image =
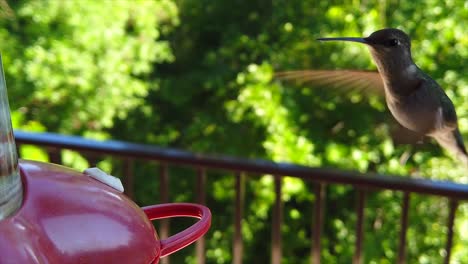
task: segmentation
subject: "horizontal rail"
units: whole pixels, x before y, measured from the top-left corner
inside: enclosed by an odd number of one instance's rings
[[[249,173],[260,173],[276,175],[294,176],[313,181],[320,182],[347,184],[362,187],[393,190],[443,196],[458,200],[468,200],[468,185],[418,178],[372,174],[364,174],[356,172],[336,170],[332,169],[314,168],[287,163],[276,163],[264,160],[251,160],[229,157],[201,155],[175,149],[155,147],[155,146],[111,140],[107,141],[100,141],[51,133],[32,133],[20,131],[15,131],[16,140],[18,144],[30,144],[74,150],[78,151],[95,152],[104,154],[145,159],[210,168],[216,168],[226,170],[241,171]]]

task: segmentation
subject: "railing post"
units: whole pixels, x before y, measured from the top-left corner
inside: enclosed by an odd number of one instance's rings
[[[196,189],[197,203],[204,205],[206,205],[206,171],[204,168],[200,167],[197,170],[197,184]],[[205,236],[202,236],[196,243],[196,253],[197,263],[200,264],[204,264],[206,261],[205,250],[206,246],[205,241]]]
[[[362,248],[364,237],[364,217],[365,201],[365,197],[366,195],[364,190],[360,189],[358,191],[357,212],[356,234],[355,254],[353,258],[353,264],[361,264],[363,260],[362,259]]]
[[[244,194],[245,190],[244,173],[238,172],[236,175],[235,188],[236,192],[235,197],[235,212],[234,221],[233,256],[233,264],[242,264],[243,252],[242,228],[242,223],[244,203]]]
[[[280,264],[282,256],[281,239],[281,229],[283,209],[282,202],[282,176],[278,175],[274,175],[275,200],[273,211],[272,235],[272,245],[271,247],[272,253],[271,264]]]
[[[82,154],[82,156],[86,159],[90,167],[96,167],[99,162],[100,162],[101,158],[98,154],[93,152],[84,151],[80,153]]]
[[[15,146],[16,144],[16,151],[18,158],[22,158],[21,151],[22,144],[20,142],[16,141],[15,144],[16,142]]]
[[[400,230],[399,242],[398,255],[398,264],[402,264],[406,263],[406,235],[408,227],[409,204],[410,202],[410,193],[408,192],[404,192],[403,200],[401,217]]]
[[[46,151],[49,157],[50,162],[53,163],[58,164],[62,164],[61,149],[57,148],[49,147],[46,150]]]
[[[126,195],[130,197],[132,200],[134,197],[134,173],[133,169],[134,165],[134,160],[131,158],[126,158],[124,161],[124,175],[125,191]]]
[[[168,203],[169,201],[169,182],[168,167],[166,163],[161,163],[160,166],[160,197],[161,203]],[[170,225],[169,219],[161,219],[160,222],[160,229],[159,233],[162,240],[169,237],[169,233]],[[168,264],[170,263],[169,256],[166,257],[161,259],[161,264]]]
[[[449,203],[449,211],[447,227],[448,229],[446,247],[445,252],[446,250],[445,261],[444,259],[444,264],[448,264],[450,263],[452,244],[453,246],[453,236],[454,232],[453,231],[454,223],[456,212],[458,205],[458,201],[456,200],[450,200]]]
[[[325,193],[326,185],[323,183],[317,183],[315,187],[315,192],[314,215],[314,220],[312,224],[312,237],[313,243],[312,241],[311,256],[311,264],[320,264],[321,260],[321,236],[323,224],[324,211],[325,197]]]

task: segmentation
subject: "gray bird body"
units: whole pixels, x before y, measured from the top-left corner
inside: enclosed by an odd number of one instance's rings
[[[468,157],[457,123],[457,115],[453,104],[449,98],[438,84],[419,69],[412,77],[412,80],[407,80],[401,79],[397,81],[391,81],[390,79],[395,77],[390,77],[388,81],[384,81],[386,100],[389,110],[398,122],[405,127],[420,134],[426,135],[434,138],[442,146],[461,159],[464,163],[468,164]],[[405,90],[403,94],[397,90],[401,87],[408,87],[408,83],[412,83],[408,90]],[[383,80],[388,79],[382,76]]]
[[[384,83],[386,102],[392,114],[399,123],[410,130],[435,138],[440,145],[447,149],[468,164],[468,155],[457,125],[457,115],[453,104],[439,84],[419,68],[413,61],[411,54],[411,43],[409,37],[402,31],[395,29],[384,29],[375,32],[365,39]]]
[[[328,38],[318,38],[322,41],[349,41],[367,44],[380,75],[387,105],[394,118],[404,127],[419,134],[433,137],[443,147],[447,149],[461,159],[464,163],[468,165],[468,155],[457,125],[457,115],[453,104],[439,84],[420,69],[413,61],[411,54],[411,40],[403,31],[396,29],[383,29],[372,33],[369,37],[363,38],[348,37]],[[322,76],[326,76],[324,72],[302,71],[286,72],[282,77],[293,78],[302,77],[305,81],[314,80],[320,80]],[[365,76],[370,74],[350,71],[353,76],[351,81],[356,82],[356,76]],[[337,77],[341,84],[346,77]],[[341,71],[340,75],[345,76],[346,71]]]

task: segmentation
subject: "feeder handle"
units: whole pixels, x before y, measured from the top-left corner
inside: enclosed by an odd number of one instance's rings
[[[205,234],[209,230],[211,223],[211,211],[206,207],[201,205],[188,203],[169,203],[165,204],[161,204],[143,207],[144,212],[150,220],[178,217],[191,217],[200,219],[198,222],[186,229],[176,234],[165,239],[160,240],[161,245],[160,254],[160,258],[167,256],[189,245],[197,240]]]

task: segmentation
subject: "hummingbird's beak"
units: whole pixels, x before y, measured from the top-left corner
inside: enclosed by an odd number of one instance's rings
[[[317,38],[317,40],[322,41],[345,41],[356,42],[366,44],[370,44],[367,38],[349,37],[337,37],[333,38]]]

